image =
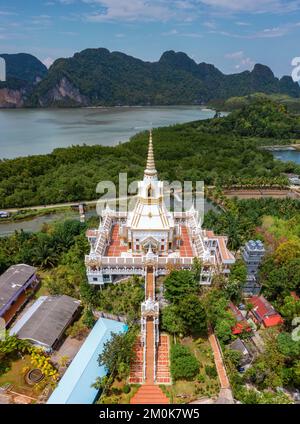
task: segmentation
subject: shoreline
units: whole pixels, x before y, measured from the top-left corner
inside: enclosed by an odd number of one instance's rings
[[[260,147],[261,149],[273,152],[280,151],[300,151],[300,143],[295,144],[293,143],[285,145],[262,146]]]

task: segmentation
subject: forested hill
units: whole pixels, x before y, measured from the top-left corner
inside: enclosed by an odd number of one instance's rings
[[[212,65],[204,63],[198,64],[184,53],[180,52],[168,51],[163,54],[158,62],[151,63],[140,60],[119,52],[110,52],[105,49],[87,49],[71,58],[57,60],[52,66],[46,78],[38,86],[30,102],[37,106],[70,105],[99,105],[192,104],[204,103],[212,99],[221,98],[227,98],[238,95],[245,95],[259,91],[267,93],[283,93],[300,98],[300,86],[289,77],[285,77],[279,80],[268,67],[257,64],[252,71],[246,71],[239,74],[225,75]]]
[[[300,139],[300,116],[294,115],[288,111],[287,106],[263,97],[252,97],[249,102],[237,110],[230,113],[227,117],[223,118],[205,121],[206,126],[208,131],[219,133],[223,131],[230,132],[243,136],[248,136],[267,137],[285,139],[293,138]]]
[[[300,165],[276,161],[270,152],[260,149],[261,145],[287,143],[285,139],[281,138],[282,132],[280,128],[276,139],[279,116],[285,121],[287,135],[297,125],[298,119],[268,101],[247,107],[236,116],[237,124],[233,126],[232,116],[155,129],[153,135],[156,164],[161,179],[172,181],[178,180],[203,181],[209,185],[246,184],[250,186],[273,185],[284,185],[287,181],[282,172],[300,172]],[[96,199],[96,183],[109,180],[118,184],[118,173],[127,172],[129,182],[142,178],[147,154],[148,133],[144,132],[133,137],[131,141],[114,147],[96,146],[78,146],[56,149],[51,154],[0,161],[0,208],[18,207]],[[242,136],[246,121],[246,128],[250,122],[258,122],[262,132],[255,137]],[[268,122],[268,128],[273,131],[274,136],[265,138],[264,122]]]
[[[0,108],[6,108],[23,107],[28,100],[28,98],[34,90],[35,85],[45,77],[48,71],[47,67],[35,57],[29,54],[24,53],[16,54],[0,54],[0,58],[5,60],[6,68],[6,81],[0,81]]]
[[[7,81],[1,83],[0,87],[14,87],[14,85],[25,86],[29,84],[34,84],[38,82],[43,79],[46,75],[48,71],[46,66],[35,57],[29,54],[24,53],[14,54],[0,54],[0,58],[4,59],[6,64],[6,77]]]
[[[145,105],[203,104],[211,100],[223,100],[235,96],[243,96],[258,92],[269,94],[283,94],[296,98],[300,98],[300,87],[288,75],[278,80],[269,67],[256,63],[253,70],[231,75],[225,75],[213,65],[202,62],[198,64],[183,52],[166,51],[157,62],[145,62],[120,52],[112,52],[103,48],[97,49],[86,49],[70,58],[63,58],[56,60],[47,73],[43,68],[41,81],[30,96],[23,99],[25,106],[46,107],[57,106],[61,107],[76,106],[86,106]],[[18,78],[23,78],[25,57],[19,63]],[[31,80],[35,80],[36,72],[33,72]],[[13,100],[11,106],[23,106],[21,103],[14,105]],[[0,89],[0,108],[1,106],[1,93]]]

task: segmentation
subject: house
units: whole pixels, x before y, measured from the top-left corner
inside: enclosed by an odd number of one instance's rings
[[[241,333],[245,331],[250,332],[252,331],[251,327],[245,318],[240,310],[231,302],[230,302],[228,306],[233,315],[237,322],[235,326],[232,329],[232,334],[236,335]]]
[[[108,373],[104,366],[99,366],[98,359],[104,348],[105,343],[111,339],[112,333],[122,333],[127,331],[128,327],[123,323],[117,321],[100,318],[95,325],[86,340],[63,376],[58,385],[48,400],[47,404],[91,404],[96,400],[99,390],[92,386],[99,377],[103,377]]]
[[[0,277],[0,318],[4,319],[6,327],[9,325],[21,307],[27,302],[28,298],[36,288],[38,284],[36,273],[36,268],[25,264],[18,264],[12,266],[3,273]]]
[[[244,366],[249,364],[251,362],[252,358],[251,352],[250,351],[247,347],[245,343],[239,338],[238,338],[235,340],[229,345],[231,350],[235,350],[240,352],[241,354],[240,366]]]
[[[73,322],[76,317],[80,307],[80,301],[71,297],[64,295],[60,296],[41,296],[24,314],[15,324],[10,331],[10,335],[16,335],[21,339],[28,340],[33,344],[40,347],[49,352],[56,348],[61,340],[67,327]]]
[[[283,323],[283,319],[280,315],[268,301],[262,296],[254,296],[247,301],[253,305],[251,313],[254,319],[257,323],[262,324],[266,327],[271,327],[279,325]]]

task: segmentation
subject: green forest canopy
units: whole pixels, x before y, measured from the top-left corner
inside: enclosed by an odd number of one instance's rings
[[[289,137],[296,137],[300,127],[300,118],[289,114],[282,105],[264,99],[252,103],[226,117],[161,128],[154,130],[154,142],[156,165],[162,180],[173,181],[177,180],[204,181],[209,185],[225,185],[231,183],[246,181],[255,184],[263,180],[265,184],[286,183],[286,178],[281,176],[282,172],[300,172],[300,167],[292,163],[282,163],[274,159],[271,153],[259,148],[263,145],[287,144]],[[133,137],[131,141],[114,147],[98,146],[75,146],[55,149],[51,154],[34,156],[0,161],[0,208],[18,207],[96,199],[96,187],[99,182],[110,180],[117,184],[119,172],[127,172],[129,182],[141,178],[146,162],[148,134],[144,132]]]

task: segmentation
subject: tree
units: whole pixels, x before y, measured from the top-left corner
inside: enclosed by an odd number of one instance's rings
[[[217,337],[225,343],[229,341],[232,337],[232,327],[233,327],[235,323],[235,319],[231,316],[230,318],[228,315],[227,319],[223,319],[219,320],[218,321],[215,328],[215,333]]]
[[[200,277],[202,269],[202,261],[198,258],[196,257],[193,259],[192,272],[194,276],[195,281],[198,282],[200,281]]]
[[[284,297],[289,296],[291,291],[295,291],[299,290],[300,286],[300,259],[292,259],[289,261],[288,259],[282,263],[275,260],[274,255],[265,260],[261,267],[260,274],[260,279],[263,283],[263,291],[267,298],[271,300],[277,300],[277,299],[281,302]]]
[[[292,261],[293,260],[299,259],[300,255],[300,240],[289,240],[279,245],[279,246],[276,250],[274,255],[275,259],[275,261],[281,265],[283,265]]]
[[[248,319],[249,315],[249,313],[253,310],[254,306],[252,303],[248,302],[247,301],[245,306],[246,308],[246,319]]]
[[[281,313],[285,320],[285,325],[291,328],[291,324],[294,318],[300,316],[300,300],[295,299],[293,296],[286,296],[284,299],[282,306],[280,306],[279,311]]]
[[[189,333],[205,332],[207,328],[206,315],[205,310],[198,296],[192,294],[184,297],[178,302],[177,309],[178,316],[182,319],[185,329]]]
[[[185,326],[183,320],[179,315],[177,306],[173,305],[170,305],[165,307],[162,312],[162,329],[174,335],[184,334],[185,332]]]
[[[83,317],[83,324],[90,329],[93,328],[93,327],[95,323],[95,318],[92,309],[89,307],[88,306],[85,310]]]
[[[52,268],[58,263],[59,257],[57,252],[52,244],[52,240],[50,236],[46,234],[42,233],[38,233],[37,238],[35,242],[34,247],[31,252],[32,258],[32,263],[37,266],[41,266],[43,268]]]
[[[208,323],[214,327],[220,319],[228,317],[228,311],[227,313],[228,305],[228,300],[220,290],[214,288],[209,291],[206,294],[203,298],[203,303],[206,313]]]
[[[165,280],[164,284],[165,290],[165,298],[173,303],[177,303],[184,296],[191,294],[196,294],[198,289],[198,285],[194,278],[194,275],[190,271],[186,270],[182,270],[178,271],[173,271],[169,274]]]
[[[231,367],[231,365],[235,368],[237,368],[238,367],[240,363],[242,358],[242,354],[240,351],[227,348],[225,351],[225,357],[227,364],[228,362]]]
[[[190,380],[198,374],[199,370],[199,364],[196,358],[187,347],[179,344],[177,344],[172,346],[171,351],[171,373],[172,377],[175,381],[181,379]]]
[[[110,340],[105,343],[102,353],[98,356],[98,362],[100,366],[105,366],[109,374],[118,376],[120,372],[123,373],[125,367],[129,368],[130,363],[133,358],[134,353],[133,348],[136,338],[136,331],[132,328],[125,333],[118,334],[116,333],[112,333]]]
[[[300,341],[294,341],[289,333],[280,333],[277,338],[277,343],[279,351],[286,357],[297,359],[300,355]]]

